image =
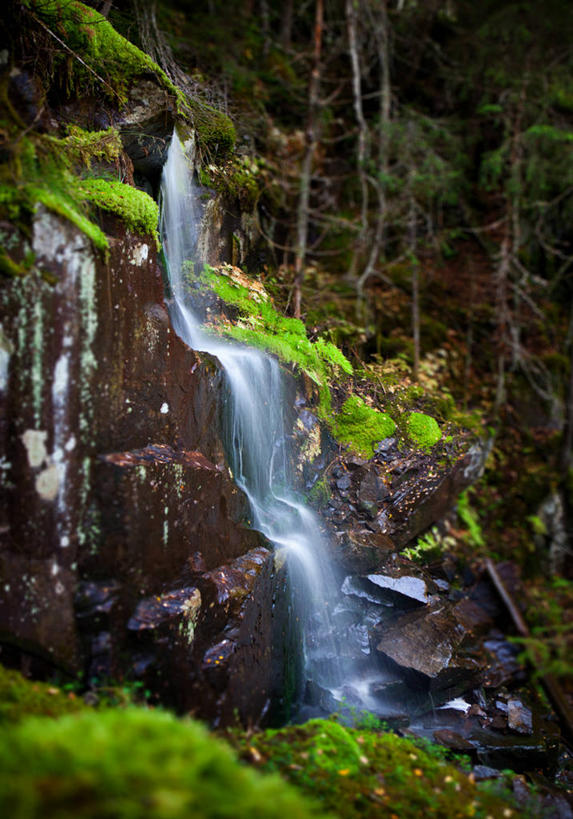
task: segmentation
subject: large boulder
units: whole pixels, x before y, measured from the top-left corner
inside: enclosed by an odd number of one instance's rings
[[[148,675],[162,689],[167,671],[177,668],[184,641],[186,660],[168,688],[172,701],[185,709],[193,706],[187,695],[202,665],[187,648],[191,624],[203,657],[237,615],[214,598],[194,611],[198,593],[207,600],[208,583],[198,577],[262,548],[265,554],[249,583],[240,583],[242,639],[250,648],[235,652],[229,680],[242,679],[251,695],[240,702],[244,720],[259,718],[272,686],[252,658],[282,651],[274,624],[253,629],[253,643],[246,635],[248,620],[271,611],[279,577],[262,537],[248,528],[249,505],[224,466],[218,407],[220,377],[217,363],[190,350],[172,331],[164,298],[162,273],[152,239],[132,235],[115,219],[104,217],[111,247],[105,260],[74,225],[40,208],[35,218],[30,247],[36,255],[36,267],[24,278],[4,280],[0,292],[3,318],[0,336],[0,461],[3,472],[0,529],[0,639],[14,657],[36,658],[75,674],[83,669],[96,676]],[[143,600],[182,593],[182,610],[160,627],[162,660],[148,664],[134,628]],[[212,719],[220,718],[219,694],[204,706]],[[231,719],[238,683],[225,701],[225,718]]]

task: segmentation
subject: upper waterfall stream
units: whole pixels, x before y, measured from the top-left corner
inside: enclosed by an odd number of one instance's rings
[[[172,294],[171,315],[175,331],[193,349],[210,353],[218,359],[224,372],[226,393],[226,409],[224,415],[224,432],[227,459],[236,482],[245,491],[251,506],[254,525],[278,548],[285,549],[297,615],[302,623],[306,677],[322,687],[338,688],[353,672],[342,659],[330,615],[337,598],[339,586],[316,517],[295,493],[289,450],[289,434],[285,420],[285,392],[284,377],[277,360],[261,351],[226,341],[206,331],[199,320],[190,282],[194,265],[203,265],[200,240],[202,217],[201,190],[193,178],[193,158],[174,133],[163,173],[161,187],[161,233]]]

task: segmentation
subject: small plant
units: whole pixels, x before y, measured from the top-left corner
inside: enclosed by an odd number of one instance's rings
[[[418,538],[415,545],[403,550],[402,554],[409,559],[421,563],[427,563],[437,559],[447,550],[455,547],[456,542],[454,538],[450,536],[442,536],[435,525],[431,530]]]
[[[471,546],[482,548],[486,545],[483,535],[477,512],[470,504],[469,495],[468,490],[464,490],[458,498],[457,511],[460,519],[467,529],[466,539]]]

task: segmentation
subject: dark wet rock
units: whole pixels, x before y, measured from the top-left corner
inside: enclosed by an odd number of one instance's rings
[[[385,439],[378,444],[376,448],[376,454],[385,456],[390,453],[397,446],[397,442],[394,437],[390,437]]]
[[[531,710],[525,706],[519,699],[510,699],[507,704],[507,724],[509,729],[518,733],[525,735],[531,735],[533,732],[533,720]]]
[[[339,490],[346,490],[350,488],[351,484],[351,478],[349,474],[344,474],[336,480],[336,485]]]
[[[378,532],[372,532],[365,528],[359,529],[350,528],[347,532],[341,532],[338,538],[339,542],[336,556],[346,570],[355,573],[363,573],[378,568],[395,549],[392,539]]]
[[[488,652],[490,660],[487,669],[484,674],[483,683],[486,688],[496,689],[503,685],[514,684],[524,681],[526,677],[523,666],[519,663],[517,658],[520,651],[519,647],[505,639],[499,632],[497,637],[493,635],[483,642],[484,649]]]
[[[493,625],[493,621],[484,609],[472,600],[463,597],[454,607],[453,612],[455,617],[467,631],[475,635],[482,635],[487,633]]]
[[[382,480],[377,474],[375,467],[372,465],[361,470],[358,470],[355,476],[355,480],[357,485],[356,494],[358,508],[366,513],[370,518],[374,519],[378,512],[380,503],[389,495],[388,489]]]
[[[479,678],[480,665],[476,660],[463,656],[460,650],[466,634],[465,629],[457,622],[447,602],[433,602],[431,604],[405,614],[391,625],[384,628],[382,633],[377,629],[376,650],[385,657],[390,659],[406,672],[413,672],[427,681],[431,691],[442,692],[442,697],[455,691],[466,689]]]
[[[261,536],[247,527],[249,508],[244,494],[233,484],[226,469],[218,467],[197,451],[177,450],[163,444],[154,444],[141,449],[102,456],[95,472],[96,486],[101,497],[114,499],[108,506],[103,504],[100,516],[101,526],[107,534],[94,562],[98,571],[107,571],[121,577],[129,577],[136,569],[139,574],[138,588],[146,594],[152,593],[161,584],[167,584],[172,580],[175,566],[178,573],[185,570],[191,550],[200,551],[207,569],[213,568],[261,543]]]
[[[160,595],[145,599],[139,602],[134,613],[127,623],[127,628],[133,631],[140,631],[146,629],[155,629],[165,622],[184,613],[186,618],[196,623],[201,604],[201,596],[199,590],[193,587],[185,587],[180,589],[173,590]]]
[[[221,603],[200,612],[191,643],[190,619],[182,611],[152,627],[126,628],[155,616],[139,604],[178,589],[199,586],[196,578],[259,548],[265,540],[248,528],[249,506],[222,463],[218,405],[220,378],[215,361],[190,350],[172,331],[164,299],[162,272],[152,239],[129,234],[120,221],[104,217],[111,243],[107,261],[94,252],[87,238],[70,223],[38,207],[31,242],[40,273],[1,282],[2,334],[0,342],[9,357],[8,380],[0,397],[0,454],[10,466],[0,487],[0,633],[13,652],[40,657],[75,674],[85,669],[119,679],[132,670],[176,707],[200,709],[202,700],[194,687],[205,651],[222,641],[225,627],[237,629],[236,650],[228,664],[232,691],[218,706],[218,696],[205,694],[205,717],[233,719],[233,696],[243,719],[259,719],[271,690],[278,690],[283,660],[268,662],[273,644],[281,654],[288,613],[272,603],[284,578],[268,555],[249,585],[240,612]]]
[[[88,582],[79,582],[75,596],[76,617],[80,618],[91,618],[102,615],[109,615],[117,601],[121,588],[121,584],[113,580],[108,581]]]
[[[450,589],[450,583],[447,581],[440,578],[434,578],[434,582],[440,592],[447,593]]]
[[[152,80],[141,79],[128,90],[129,104],[114,118],[114,123],[120,130],[125,151],[133,162],[135,171],[150,182],[154,188],[158,184],[162,168],[165,161],[174,123],[175,109],[172,97]]]
[[[473,447],[452,466],[443,470],[432,468],[419,459],[417,463],[406,468],[392,483],[392,494],[376,518],[380,531],[392,538],[398,549],[403,548],[421,532],[443,517],[455,501],[461,491],[472,483],[482,471],[487,447],[480,444]]]
[[[484,765],[476,765],[472,767],[472,772],[476,781],[484,781],[490,779],[497,779],[503,776],[503,772],[495,768]]]
[[[482,729],[474,729],[470,737],[476,744],[478,761],[483,765],[494,768],[509,769],[518,772],[540,769],[548,771],[554,770],[558,760],[558,743],[554,738],[535,735],[528,737],[505,736]]]
[[[474,750],[474,745],[467,739],[454,731],[447,729],[438,729],[433,732],[433,738],[440,744],[456,752],[463,753],[472,753]]]
[[[129,626],[141,657],[145,656],[142,648],[148,646],[147,662],[140,670],[141,679],[161,695],[163,701],[173,704],[178,710],[197,713],[216,724],[230,722],[236,719],[259,721],[284,684],[281,651],[295,651],[289,642],[288,623],[285,600],[289,595],[278,595],[278,584],[286,584],[285,569],[275,562],[275,554],[260,546],[226,564],[196,577],[194,587],[185,587],[139,602]]]

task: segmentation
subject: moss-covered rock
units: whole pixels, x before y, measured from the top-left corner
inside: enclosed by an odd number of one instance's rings
[[[263,287],[256,282],[252,282],[239,270],[226,264],[217,269],[206,268],[202,275],[202,282],[212,289],[223,302],[236,308],[239,314],[238,322],[220,321],[213,323],[213,329],[228,337],[274,354],[284,362],[298,366],[319,388],[320,403],[319,412],[323,420],[328,420],[330,409],[330,399],[329,380],[336,376],[351,375],[353,367],[340,350],[322,338],[314,342],[308,339],[303,321],[281,315],[274,307]]]
[[[10,723],[18,722],[29,716],[42,716],[57,717],[71,713],[75,713],[86,708],[82,700],[76,697],[73,693],[67,694],[57,687],[51,684],[28,680],[16,671],[0,666],[0,725],[4,726]]]
[[[146,54],[117,32],[108,20],[94,9],[76,0],[23,0],[23,5],[34,19],[50,34],[55,42],[54,72],[61,72],[69,90],[77,86],[84,91],[93,88],[113,99],[125,102],[127,88],[138,76],[153,75],[159,83],[175,96],[180,106],[184,106],[186,100],[164,71]],[[56,49],[60,42],[60,51]]]
[[[130,230],[143,235],[149,234],[153,236],[159,249],[159,239],[157,231],[159,216],[158,204],[145,192],[116,180],[92,177],[80,181],[78,188],[81,197],[102,209],[115,213]]]
[[[417,412],[411,412],[406,420],[406,424],[408,435],[417,446],[423,449],[428,449],[435,445],[441,439],[442,434],[438,424],[434,418],[423,413]]]
[[[31,719],[4,731],[0,739],[0,812],[15,819],[81,817],[97,819],[124,817],[147,819],[183,819],[192,816],[198,819],[239,819],[325,816],[319,808],[275,776],[263,776],[240,764],[229,747],[213,737],[199,723],[179,720],[166,712],[133,709],[68,716],[59,720]]]
[[[113,128],[95,132],[88,132],[73,126],[66,137],[32,134],[17,141],[9,158],[0,168],[0,213],[4,218],[14,221],[26,221],[40,204],[75,224],[100,250],[107,250],[109,245],[107,237],[100,227],[90,216],[89,205],[113,212],[134,232],[152,235],[158,245],[158,206],[150,196],[128,184],[115,179],[94,176],[91,169],[94,163],[116,163],[121,153],[121,142],[118,132]],[[30,266],[15,265],[5,253],[0,270],[11,275],[22,275]]]
[[[509,791],[496,793],[488,786],[482,787],[456,766],[445,761],[445,749],[422,741],[400,738],[391,733],[381,733],[377,730],[344,727],[331,720],[314,719],[304,724],[248,736],[235,734],[230,738],[247,760],[264,770],[279,772],[303,791],[319,799],[325,810],[331,810],[344,819],[374,819],[383,816],[417,819],[421,816],[458,817],[518,816]],[[372,729],[375,720],[368,719],[368,728]]]
[[[394,421],[386,414],[366,405],[363,399],[356,395],[351,395],[345,402],[333,421],[333,433],[339,442],[348,444],[359,453],[367,457],[373,457],[375,444],[392,435],[396,427]]]

